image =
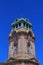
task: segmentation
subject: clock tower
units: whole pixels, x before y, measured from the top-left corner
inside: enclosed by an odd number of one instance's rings
[[[12,65],[12,64],[15,65],[39,65],[39,63],[36,59],[35,54],[35,47],[34,43],[35,37],[34,33],[32,31],[32,25],[29,21],[28,19],[24,18],[19,18],[21,19],[17,19],[12,23],[11,27],[12,25],[12,29],[9,35],[9,48],[8,59],[7,64]]]

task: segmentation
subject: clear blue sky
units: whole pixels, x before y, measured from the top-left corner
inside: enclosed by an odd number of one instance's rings
[[[3,62],[7,60],[8,56],[8,47],[9,45],[8,36],[11,30],[11,23],[16,19],[14,18],[19,18],[24,17],[25,18],[29,18],[31,23],[32,23],[33,27],[34,28],[32,28],[34,33],[36,37],[35,43],[36,53],[36,58],[40,61],[40,65],[43,65],[43,1],[41,0],[0,0],[0,62]]]

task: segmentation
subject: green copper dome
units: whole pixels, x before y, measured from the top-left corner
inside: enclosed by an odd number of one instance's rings
[[[25,27],[26,28],[32,28],[32,25],[27,18],[19,18],[21,19],[17,19],[12,23],[12,27],[15,28]]]

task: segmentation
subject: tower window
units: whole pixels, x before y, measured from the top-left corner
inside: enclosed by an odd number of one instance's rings
[[[17,52],[17,45],[14,45],[14,54],[18,53]]]
[[[19,26],[21,26],[21,23],[19,23]]]
[[[16,28],[18,28],[18,25],[16,23]]]
[[[25,26],[25,23],[22,24]]]
[[[27,45],[27,52],[30,53],[31,49],[30,44],[29,42]]]
[[[14,24],[13,27],[14,28],[15,28]]]
[[[18,53],[17,52],[17,45],[14,45],[14,54]]]
[[[18,47],[16,39],[14,41],[14,54],[18,53],[17,52]]]
[[[26,25],[26,28],[28,28],[28,25]]]

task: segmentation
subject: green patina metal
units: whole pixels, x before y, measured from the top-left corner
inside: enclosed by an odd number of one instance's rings
[[[21,19],[16,19],[15,22],[12,23],[12,27],[15,28],[15,26],[17,26],[22,23],[24,24],[24,23],[28,26],[30,27],[28,28],[32,28],[32,24],[30,23],[28,19],[23,19],[25,18]]]

